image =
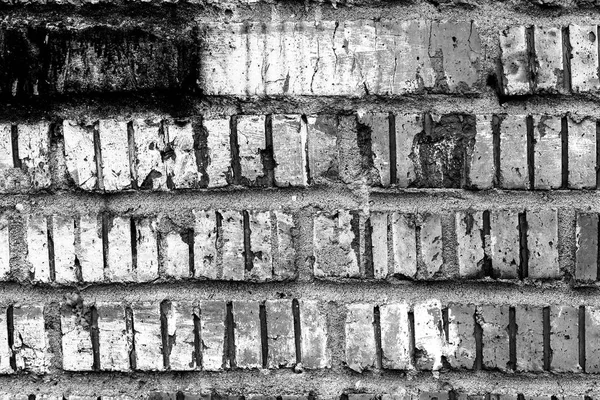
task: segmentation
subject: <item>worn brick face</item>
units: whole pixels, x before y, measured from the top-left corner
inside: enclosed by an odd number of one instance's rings
[[[374,309],[373,305],[367,304],[351,304],[347,309],[346,323],[345,327],[346,345],[346,365],[351,369],[357,372],[372,369],[376,367],[376,349],[373,311]]]

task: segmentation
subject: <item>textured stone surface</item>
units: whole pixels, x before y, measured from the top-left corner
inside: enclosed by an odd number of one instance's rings
[[[371,235],[372,251],[374,275],[374,279],[386,279],[389,273],[388,258],[388,224],[389,214],[381,212],[372,212],[369,217],[371,228]]]
[[[483,272],[484,251],[483,242],[483,213],[479,211],[459,212],[455,213],[455,217],[457,244],[457,253],[459,272],[460,277],[467,278],[476,278],[481,276]]]
[[[217,228],[216,215],[214,211],[198,210],[193,211],[195,220],[194,229],[194,265],[195,277],[200,278],[216,279],[218,275],[217,264]]]
[[[423,116],[420,114],[395,114],[395,129],[396,151],[396,160],[397,182],[399,187],[410,187],[416,179],[416,175],[415,168],[411,154],[413,154],[413,143],[416,136],[423,134],[424,127]]]
[[[49,123],[45,122],[39,122],[40,123],[21,124],[17,126],[18,138],[18,153],[21,164],[21,168],[26,176],[26,183],[31,189],[36,190],[50,187],[51,183],[51,175],[49,159],[50,143]]]
[[[295,186],[306,186],[308,182],[306,153],[307,129],[306,122],[302,119],[300,115],[274,115],[272,119],[273,153],[275,164],[274,175],[275,185],[280,187]]]
[[[197,364],[197,357],[195,347],[196,336],[194,330],[194,319],[200,317],[200,310],[191,303],[192,302],[171,302],[166,312],[168,342],[169,346],[169,366],[172,371],[187,371],[199,368]]]
[[[529,189],[530,187],[527,159],[527,137],[526,116],[518,115],[506,117],[501,121],[500,128],[500,179],[501,187],[505,189]]]
[[[600,372],[600,309],[596,306],[586,306],[585,309],[584,319],[585,327],[585,349],[586,353],[585,368],[586,373],[594,374]]]
[[[75,307],[65,304],[61,308],[62,357],[62,369],[69,371],[87,371],[92,370],[94,361],[91,334],[90,329],[89,310],[84,310],[82,303]]]
[[[200,316],[201,334],[202,362],[202,368],[207,371],[221,371],[225,365],[224,354],[225,323],[226,311],[226,303],[218,301],[204,301],[200,303],[201,318]]]
[[[326,315],[320,308],[318,302],[313,300],[299,300],[301,333],[301,349],[302,363],[303,367],[310,369],[325,368],[331,367],[331,352],[328,346],[328,332]]]
[[[195,188],[199,186],[201,178],[198,167],[194,146],[194,133],[192,123],[188,120],[169,120],[163,122],[163,127],[166,137],[165,141],[169,144],[170,156],[165,159],[167,175],[167,183],[168,187],[178,189],[186,189]]]
[[[239,156],[241,171],[241,177],[247,180],[250,185],[257,184],[264,175],[263,153],[265,155],[266,147],[265,116],[259,115],[242,115],[237,117],[237,137],[239,149]]]
[[[597,26],[569,25],[569,37],[571,49],[571,84],[573,92],[586,92],[595,91],[600,88],[600,81],[598,75],[599,62],[598,57]]]
[[[502,84],[503,90],[506,95],[525,95],[531,92],[530,80],[529,79],[530,69],[526,36],[526,30],[524,26],[514,26],[500,32],[499,36],[500,42],[502,66]]]
[[[357,372],[361,372],[375,368],[377,366],[374,321],[373,313],[374,307],[370,304],[352,304],[347,306],[347,310],[345,328],[345,338],[346,342],[345,353],[346,351],[345,359],[346,365],[351,369]]]
[[[562,93],[566,92],[564,87],[563,46],[562,33],[560,28],[554,27],[534,26],[534,43],[536,70],[535,88],[537,92],[552,93]]]
[[[414,218],[410,215],[394,212],[391,216],[392,244],[393,268],[393,274],[410,278],[414,278],[417,272],[416,235]]]
[[[502,371],[508,370],[510,361],[508,325],[509,326],[509,306],[482,305],[477,307],[476,314],[476,321],[482,329],[482,360],[484,369],[498,369]]]
[[[411,337],[412,331],[409,321],[408,314],[409,308],[406,303],[393,303],[380,306],[381,347],[382,367],[387,369],[408,370],[414,368],[412,361],[413,346]]]
[[[50,269],[48,243],[47,218],[44,215],[35,214],[26,216],[27,238],[27,259],[29,266],[29,272],[35,282],[49,282],[51,277],[50,274]]]
[[[137,302],[132,305],[134,325],[135,351],[136,369],[143,371],[155,371],[164,370],[162,343],[160,305],[155,302]]]
[[[98,282],[104,280],[104,261],[102,243],[102,224],[98,219],[98,215],[94,214],[85,214],[80,216],[79,221],[78,231],[79,241],[76,240],[75,250],[77,259],[80,262],[82,279],[85,282]]]
[[[585,119],[578,121],[568,117],[568,186],[572,189],[596,189],[596,121],[592,119]]]
[[[85,190],[91,190],[97,188],[97,168],[94,141],[94,134],[95,126],[86,124],[78,123],[77,121],[65,120],[63,123],[63,133],[65,149],[65,159],[67,168],[70,175],[76,185]]]
[[[54,254],[55,281],[58,283],[70,283],[79,281],[78,274],[75,262],[75,234],[74,221],[72,217],[67,217],[55,215],[52,218],[52,234]]]
[[[261,336],[259,313],[259,302],[251,302],[233,301],[233,316],[235,323],[234,327],[235,343],[235,358],[237,367],[247,369],[262,368],[262,359]]]
[[[252,269],[245,274],[245,279],[261,281],[270,280],[273,276],[273,262],[272,249],[271,226],[271,217],[270,212],[249,211],[250,246]]]
[[[574,276],[576,280],[584,282],[593,282],[597,280],[598,276],[598,233],[599,221],[598,214],[584,213],[578,213],[576,225],[576,263]]]
[[[273,262],[274,268],[273,273],[275,278],[284,280],[295,278],[297,274],[296,265],[296,250],[294,244],[294,232],[296,228],[293,216],[285,211],[273,211],[274,223],[273,229],[276,235],[276,240],[273,252]]]
[[[132,129],[133,133],[135,150],[132,169],[135,173],[135,179],[137,187],[141,189],[154,190],[167,190],[167,171],[163,155],[166,153],[167,143],[161,121],[156,118],[151,119],[137,119],[132,122]]]
[[[216,118],[214,119],[203,119],[202,124],[206,134],[206,153],[201,161],[205,172],[204,180],[208,181],[207,188],[216,188],[226,186],[232,178],[231,161],[230,134],[230,118]]]
[[[105,276],[107,281],[112,282],[126,282],[135,280],[132,262],[131,231],[131,223],[129,218],[106,216],[109,221],[107,234],[108,242],[107,248]]]
[[[119,191],[131,188],[131,180],[128,145],[127,122],[109,119],[111,120],[100,120],[98,128],[99,132],[101,157],[102,189],[109,191]]]
[[[358,257],[352,246],[355,239],[355,235],[351,227],[352,216],[349,211],[344,210],[340,210],[334,213],[318,213],[314,219],[314,233],[313,240],[315,261],[314,266],[314,276],[319,277],[342,276],[351,277],[355,277],[359,276]]]
[[[137,281],[141,282],[152,281],[158,278],[159,274],[157,231],[157,221],[153,218],[134,219],[134,227],[136,247],[136,275]]]
[[[165,276],[172,278],[181,279],[190,277],[190,261],[189,259],[190,251],[188,243],[184,239],[183,235],[188,236],[186,231],[175,230],[161,234],[160,252],[162,257],[162,269]]]
[[[340,167],[341,137],[344,133],[340,131],[338,118],[334,115],[314,115],[307,117],[308,167],[310,172],[310,184],[319,184],[324,183],[330,180],[340,180]]]
[[[515,308],[515,322],[517,326],[516,343],[517,359],[517,363],[516,367],[517,371],[528,371],[541,372],[544,368],[544,360],[543,311],[541,307],[520,306]]]
[[[434,278],[436,274],[441,270],[444,261],[443,256],[442,220],[441,215],[433,214],[427,214],[422,217],[422,222],[420,226],[420,241],[422,261],[425,267],[424,276],[427,278]]]
[[[389,115],[384,113],[364,113],[359,111],[358,116],[359,124],[369,132],[371,140],[371,146],[374,169],[374,182],[384,187],[389,186],[391,182],[390,169],[390,134],[389,130],[390,124],[389,119]]]
[[[528,226],[527,233],[527,242],[529,253],[529,277],[537,279],[552,278],[558,278],[560,275],[558,259],[558,217],[556,209],[548,209],[526,213]]]
[[[25,371],[40,374],[48,372],[51,360],[51,355],[49,351],[49,341],[45,330],[44,313],[44,307],[36,305],[13,306],[13,351],[17,371]]]
[[[552,116],[536,116],[532,117],[533,121],[534,157],[534,188],[546,190],[560,188],[562,184],[562,159],[561,148],[562,144],[561,135],[561,118]]]
[[[488,115],[476,115],[476,129],[475,142],[470,158],[469,174],[468,179],[470,186],[477,189],[489,189],[493,187],[495,172],[496,174],[493,158],[494,153],[493,146],[493,138],[492,121],[493,117]]]
[[[443,330],[443,322],[441,304],[439,300],[432,299],[414,305],[414,322],[415,348],[417,352],[415,355],[415,361],[417,369],[422,370],[431,370],[436,371],[442,368],[442,358],[448,354],[448,348],[446,340],[446,336]]]
[[[104,371],[126,371],[130,369],[130,353],[133,344],[132,333],[126,328],[125,313],[125,309],[122,304],[116,303],[96,303],[98,315],[99,358],[100,369]]]
[[[267,335],[268,357],[267,364],[269,368],[283,368],[295,366],[296,361],[296,350],[295,345],[294,322],[292,312],[292,302],[288,300],[270,300],[265,302],[267,326]]]
[[[579,361],[579,339],[578,320],[579,312],[578,307],[564,306],[552,306],[550,309],[550,343],[552,351],[551,370],[557,372],[580,372],[581,368]]]
[[[449,345],[456,348],[455,352],[449,354],[448,361],[452,367],[457,368],[473,369],[476,356],[475,321],[475,305],[449,304],[448,307],[448,333],[447,331]]]
[[[223,269],[222,278],[226,280],[243,280],[245,272],[244,255],[244,236],[243,217],[241,212],[237,211],[218,211],[222,217],[221,236],[222,234],[222,261]]]
[[[492,269],[494,277],[502,279],[514,279],[519,277],[520,260],[519,233],[519,218],[518,211],[512,210],[499,210],[490,212],[490,245]]]

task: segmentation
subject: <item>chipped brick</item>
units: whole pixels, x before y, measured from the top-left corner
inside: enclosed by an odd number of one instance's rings
[[[358,257],[352,246],[355,236],[351,228],[352,216],[349,211],[344,210],[340,210],[332,214],[318,213],[314,218],[313,244],[315,260],[313,268],[315,277],[329,277],[334,276],[359,277]]]
[[[529,252],[529,277],[536,279],[559,278],[560,274],[558,260],[558,217],[556,208],[534,212],[527,212],[527,219],[528,226],[527,233],[527,241]]]
[[[346,353],[346,365],[351,369],[359,373],[376,367],[376,356],[373,305],[367,304],[351,304],[347,306],[347,311],[345,327]]]
[[[84,124],[69,120],[63,121],[63,133],[65,150],[65,160],[68,172],[76,185],[85,190],[92,190],[97,188],[97,169],[94,140],[94,126]]]
[[[235,323],[234,327],[235,343],[235,357],[236,363],[239,368],[249,369],[262,368],[262,358],[261,335],[259,312],[259,302],[247,302],[235,301],[233,304],[233,315]]]
[[[412,334],[408,316],[409,309],[407,304],[403,303],[394,303],[380,306],[381,345],[382,357],[382,367],[387,369],[404,370],[409,370],[414,368],[412,361],[412,353],[413,351],[411,338]]]
[[[328,347],[328,335],[326,315],[319,308],[318,302],[313,300],[299,300],[300,313],[302,366],[305,368],[312,369],[331,368],[331,352]]]

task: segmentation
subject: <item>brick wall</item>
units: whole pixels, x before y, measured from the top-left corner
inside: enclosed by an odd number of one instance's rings
[[[590,400],[600,398],[600,236],[600,105],[600,2],[589,0],[346,0],[340,1],[174,0],[2,0],[0,32],[0,400],[192,399],[217,400]]]

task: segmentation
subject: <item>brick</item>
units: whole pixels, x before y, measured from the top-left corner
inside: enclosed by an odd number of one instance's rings
[[[107,229],[107,236],[108,240],[107,247],[105,276],[107,281],[112,282],[129,282],[135,280],[132,262],[131,243],[131,224],[130,219],[116,216],[105,216],[109,221]]]
[[[63,130],[65,158],[66,166],[70,176],[77,186],[84,190],[93,190],[97,188],[97,169],[94,139],[94,130],[96,129],[94,125],[81,123],[71,120],[63,120]]]
[[[592,189],[596,188],[596,154],[595,150],[596,146],[596,121],[591,119],[584,119],[581,121],[577,121],[570,117],[568,117],[568,186],[572,189]]]
[[[127,328],[125,318],[125,309],[122,304],[116,303],[97,303],[98,323],[99,357],[100,370],[105,371],[128,371],[130,368],[130,353],[133,341],[131,332]]]
[[[563,45],[561,28],[534,26],[534,43],[536,72],[535,77],[535,87],[537,92],[552,93],[565,93],[564,81],[563,58]]]
[[[297,276],[297,271],[295,266],[296,252],[294,245],[293,231],[295,230],[295,223],[292,215],[285,212],[273,210],[274,224],[274,229],[276,236],[275,246],[273,250],[273,274],[275,279],[285,280],[288,279],[293,279]]]
[[[203,370],[208,371],[221,371],[224,367],[224,350],[225,328],[226,306],[225,302],[215,301],[204,301],[200,303],[201,317],[200,315],[201,333],[202,365]]]
[[[239,159],[241,171],[241,176],[246,184],[251,185],[255,185],[266,184],[265,167],[262,160],[266,150],[266,134],[265,130],[266,124],[266,119],[264,115],[241,115],[237,117],[237,138],[239,149]]]
[[[135,174],[134,178],[139,189],[156,190],[167,190],[167,171],[163,156],[165,154],[167,145],[164,133],[160,119],[156,118],[150,119],[136,119],[132,121],[132,129],[134,140],[134,149],[133,170]]]
[[[91,334],[90,329],[91,315],[89,310],[82,304],[78,304],[74,307],[68,304],[64,304],[61,308],[62,369],[69,371],[91,371],[94,365],[94,361]]]
[[[488,115],[476,115],[476,129],[475,142],[472,150],[469,156],[470,160],[468,180],[470,186],[476,189],[491,189],[494,183],[495,171],[493,156],[494,152],[492,122],[493,117]]]
[[[45,329],[44,314],[44,307],[35,305],[15,305],[13,309],[13,351],[16,363],[17,371],[25,371],[40,374],[48,372],[50,361],[49,343]]]
[[[453,368],[458,368],[473,369],[476,356],[475,323],[475,306],[469,305],[455,304],[453,303],[448,305],[448,341],[451,349],[455,348],[454,352],[449,352],[448,361]]]
[[[331,214],[325,213],[319,213],[314,217],[313,246],[315,260],[313,268],[315,277],[330,277],[334,276],[355,277],[359,277],[358,257],[352,246],[355,239],[355,235],[351,227],[352,216],[348,210],[340,210]]]
[[[55,279],[56,283],[72,283],[78,281],[75,256],[75,234],[74,221],[72,217],[66,217],[55,215],[52,218],[52,226],[53,224],[52,234],[54,250],[54,257]]]
[[[457,242],[457,253],[459,272],[460,278],[479,278],[483,273],[484,252],[483,243],[483,212],[479,211],[469,211],[465,212],[459,212],[455,213],[456,234]]]
[[[347,366],[351,369],[360,373],[364,370],[369,370],[377,367],[374,321],[374,309],[373,305],[367,304],[349,304],[347,310],[345,328],[345,337],[346,343],[345,351],[346,357],[345,361]]]
[[[310,184],[317,184],[324,183],[330,180],[338,180],[340,177],[340,159],[338,144],[340,137],[340,131],[338,128],[338,120],[337,116],[325,115],[315,115],[313,116],[307,116],[307,134],[308,162],[310,174]]]
[[[384,187],[388,187],[391,183],[390,170],[390,134],[389,129],[390,125],[389,118],[389,114],[379,113],[366,113],[359,111],[358,116],[359,123],[367,129],[371,140],[373,164],[375,169],[374,174],[374,179],[375,183]]]
[[[5,280],[7,279],[11,269],[10,266],[10,258],[11,254],[10,247],[11,236],[9,232],[9,222],[8,218],[6,214],[0,214],[0,280]]]
[[[579,363],[579,332],[578,328],[579,312],[578,307],[564,306],[552,306],[550,309],[550,343],[552,351],[551,370],[555,372],[581,372],[581,367]]]
[[[134,325],[134,338],[135,348],[136,370],[145,371],[159,371],[164,370],[160,307],[156,302],[134,302],[132,306]]]
[[[409,306],[405,303],[393,303],[380,306],[381,347],[382,368],[398,370],[409,370],[414,368],[412,361],[413,346],[412,345],[412,331],[408,316]]]
[[[263,361],[262,356],[261,333],[259,313],[259,302],[247,302],[233,301],[234,332],[235,338],[235,359],[238,368],[251,369],[262,368]]]
[[[13,353],[11,348],[9,345],[9,336],[8,325],[7,318],[8,320],[7,307],[3,305],[0,309],[0,374],[10,374],[14,372],[14,371],[11,365],[10,359]]]
[[[131,180],[129,160],[128,130],[127,122],[114,120],[100,120],[98,124],[100,142],[103,190],[108,191],[119,191],[131,188]]]
[[[388,221],[389,217],[388,213],[380,212],[372,212],[369,217],[371,228],[371,235],[372,251],[374,275],[374,279],[386,279],[389,273],[388,262]]]
[[[295,186],[306,186],[308,182],[306,164],[307,162],[306,157],[307,129],[306,122],[298,115],[273,115],[272,120],[273,152],[275,163],[274,175],[275,185],[280,187]]]
[[[221,225],[223,241],[222,250],[223,279],[228,280],[244,280],[245,266],[244,256],[245,252],[244,241],[244,230],[242,213],[238,211],[218,211],[222,217],[222,225]]]
[[[598,229],[599,221],[598,214],[581,213],[577,213],[576,232],[576,253],[575,251],[576,261],[574,277],[577,281],[589,282],[593,282],[597,280],[598,276]]]
[[[418,399],[421,400],[449,400],[449,393],[447,392],[420,392],[419,395]]]
[[[391,216],[392,243],[393,267],[393,274],[410,278],[414,278],[416,274],[417,270],[416,237],[414,217],[394,211]]]
[[[321,311],[318,302],[313,300],[299,300],[300,315],[301,337],[300,345],[301,349],[301,358],[303,367],[309,369],[331,368],[331,352],[327,345],[328,339],[327,319],[325,313]]]
[[[600,309],[596,306],[585,306],[585,312],[584,316],[585,330],[585,350],[586,355],[585,360],[585,372],[593,374],[600,372]]]
[[[18,130],[18,149],[21,168],[26,176],[27,180],[27,185],[34,190],[49,188],[51,184],[51,178],[49,158],[50,140],[49,124],[45,122],[31,124],[19,124],[17,128]]]
[[[600,89],[600,81],[598,75],[599,64],[598,55],[598,45],[597,41],[598,31],[595,25],[589,26],[569,25],[569,40],[571,48],[571,84],[573,92],[578,93],[582,93],[594,91]]]
[[[532,116],[533,121],[534,157],[534,185],[535,189],[547,190],[560,188],[562,184],[562,141],[561,134],[562,122],[560,117],[548,116],[543,115],[539,116]]]
[[[482,349],[483,347],[482,360],[484,369],[498,369],[502,371],[507,371],[510,366],[509,337],[508,331],[509,321],[509,306],[482,305],[477,307],[476,314],[476,321],[482,329]]]
[[[250,247],[252,267],[251,271],[246,271],[245,279],[249,280],[264,281],[272,279],[273,275],[272,241],[271,234],[271,219],[270,212],[248,211],[250,234]]]
[[[162,272],[165,277],[178,279],[182,279],[190,277],[190,264],[189,255],[190,251],[188,243],[184,239],[183,235],[187,236],[187,231],[176,230],[167,232],[161,235],[160,245],[161,245]]]
[[[502,71],[502,84],[503,92],[507,95],[523,95],[531,93],[530,70],[526,33],[526,28],[523,26],[514,26],[500,32],[499,36],[500,40]]]
[[[163,122],[163,126],[166,136],[166,141],[169,145],[173,155],[165,161],[167,173],[167,184],[170,189],[186,189],[195,188],[199,186],[200,176],[194,146],[194,133],[192,123],[186,120],[168,120]]]
[[[217,236],[217,230],[216,213],[213,211],[197,210],[193,210],[195,220],[194,227],[194,272],[196,278],[217,279],[217,250],[216,246]]]
[[[514,115],[503,119],[500,124],[501,139],[500,140],[500,184],[503,189],[529,189],[530,187],[527,159],[527,137],[526,116],[518,115]]]
[[[492,269],[494,277],[502,279],[515,279],[519,277],[520,261],[519,218],[518,211],[510,210],[498,210],[490,212],[490,245]]]
[[[203,119],[202,124],[206,132],[206,153],[201,162],[204,162],[205,178],[208,182],[208,188],[215,188],[227,186],[232,178],[230,136],[230,118],[217,118],[215,119]]]
[[[396,163],[397,183],[399,187],[410,187],[417,178],[414,163],[411,157],[413,150],[414,137],[423,135],[424,127],[423,116],[420,114],[395,114],[395,128],[396,150]]]
[[[157,236],[157,221],[153,218],[133,219],[133,228],[135,232],[136,252],[136,280],[139,282],[146,282],[155,280],[159,276]]]
[[[515,314],[515,321],[517,328],[516,341],[517,363],[516,367],[517,371],[525,371],[542,372],[544,369],[544,359],[543,310],[541,307],[524,306],[516,307]]]
[[[442,219],[440,215],[427,214],[422,216],[422,221],[420,225],[420,240],[422,261],[425,267],[424,276],[427,278],[433,278],[440,270],[443,264],[443,248],[442,225]]]
[[[100,282],[104,280],[104,262],[102,238],[102,226],[98,219],[98,215],[94,214],[82,214],[78,220],[79,224],[78,229],[80,234],[76,234],[76,241],[75,250],[77,259],[81,267],[82,282]],[[77,237],[80,237],[78,242]]]
[[[16,168],[13,151],[12,130],[12,124],[2,123],[0,126],[0,190],[4,192],[18,191],[29,188],[27,180],[23,172],[20,168]]]
[[[527,243],[529,251],[529,277],[534,279],[555,278],[559,278],[560,274],[558,260],[558,217],[556,209],[550,209],[527,213],[527,222],[528,226],[527,233]]]
[[[442,368],[442,357],[446,355],[445,350],[446,345],[445,334],[443,330],[443,325],[441,305],[439,300],[432,299],[414,304],[414,312],[415,357],[416,366],[418,370],[438,370]]]
[[[50,270],[48,246],[47,217],[37,214],[31,214],[26,216],[27,236],[27,260],[29,264],[29,270],[33,277],[33,280],[37,282],[50,282]]]
[[[269,300],[265,302],[267,329],[267,334],[268,356],[267,364],[269,368],[280,368],[293,367],[296,363],[295,333],[294,328],[294,322],[292,312],[292,302],[288,300]]]
[[[173,371],[187,371],[194,370],[200,367],[196,364],[198,355],[196,354],[195,345],[196,338],[195,329],[195,319],[200,317],[199,309],[189,302],[170,302],[170,306],[166,311],[167,331],[169,347],[169,368]]]

